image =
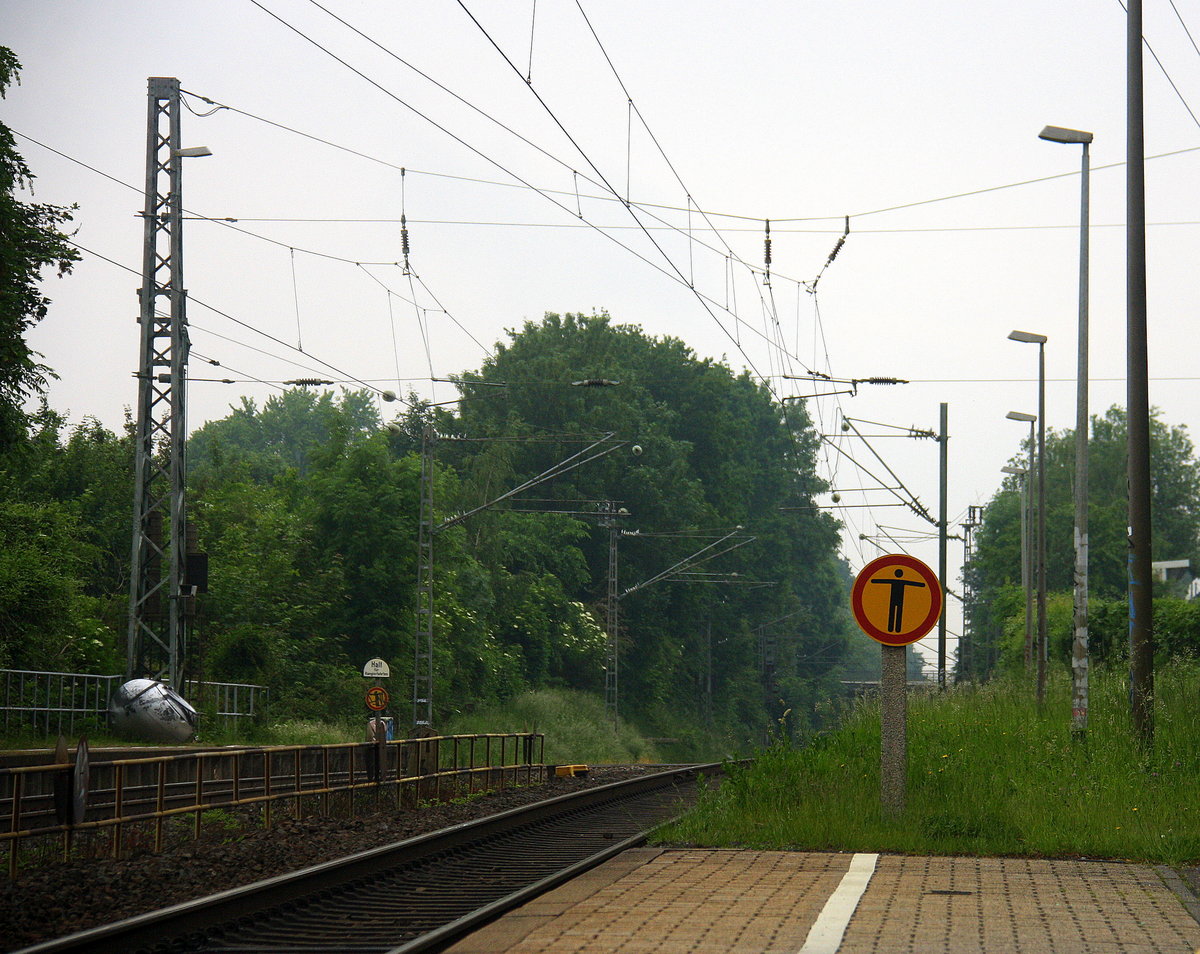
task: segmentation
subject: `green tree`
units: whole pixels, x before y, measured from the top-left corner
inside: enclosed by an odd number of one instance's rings
[[[464,489],[486,499],[488,492],[536,475],[607,431],[639,447],[640,456],[621,450],[544,486],[537,495],[561,502],[561,509],[597,509],[600,502],[614,499],[630,512],[623,529],[644,533],[619,538],[620,589],[651,578],[736,526],[754,540],[705,567],[720,570],[720,583],[662,581],[622,599],[620,645],[622,706],[661,734],[675,734],[708,719],[743,739],[759,737],[767,720],[790,705],[811,714],[819,687],[828,687],[846,646],[845,580],[835,556],[836,524],[810,506],[821,485],[814,473],[815,436],[801,405],[782,410],[767,390],[719,363],[698,358],[677,338],[650,338],[634,327],[614,325],[606,315],[549,315],[512,333],[479,372],[461,376],[461,415],[438,426],[473,438],[496,437],[498,445],[480,453],[461,450],[446,456],[465,473]],[[753,624],[800,611],[810,621],[786,647],[777,692],[763,685]],[[602,618],[609,535],[593,518],[580,545],[588,570],[586,583],[566,592]],[[616,381],[617,386],[573,386],[573,381]]]
[[[21,200],[16,193],[30,190],[35,177],[17,150],[12,130],[0,121],[0,457],[16,450],[25,432],[24,402],[32,395],[44,392],[49,369],[39,363],[25,340],[28,330],[46,316],[50,303],[40,286],[43,268],[54,265],[60,278],[70,271],[79,254],[58,227],[72,219],[71,209]],[[19,77],[20,63],[12,50],[0,46],[0,98]]]
[[[968,575],[977,600],[973,613],[975,676],[983,675],[1003,657],[1019,665],[1022,654],[1003,652],[1011,614],[1019,612],[1022,640],[1024,627],[1024,601],[1021,595],[1021,517],[1022,504],[1021,477],[1008,477],[986,508]],[[1094,600],[1123,600],[1127,577],[1127,429],[1124,409],[1115,406],[1092,418],[1089,440],[1089,596]],[[1151,416],[1152,512],[1152,553],[1155,560],[1188,559],[1200,567],[1200,461],[1185,427],[1166,425],[1155,410]],[[1073,587],[1074,547],[1074,431],[1049,431],[1046,443],[1046,562],[1048,591],[1069,594]],[[1025,467],[1028,461],[1028,445],[1012,462]]]
[[[114,671],[118,656],[112,632],[98,619],[99,601],[84,594],[82,583],[94,553],[71,507],[55,502],[27,502],[0,498],[0,668],[13,668],[95,672]]]
[[[266,683],[280,707],[294,716],[340,717],[357,703],[346,695],[345,675],[373,655],[395,658],[408,625],[412,589],[397,582],[410,580],[415,553],[412,544],[415,483],[411,465],[392,458],[371,397],[364,392],[314,394],[296,389],[266,401],[261,408],[245,400],[225,418],[205,424],[191,440],[190,509],[202,548],[210,557],[210,592],[203,598],[204,619],[199,641],[202,669],[209,677]]]
[[[94,548],[94,560],[85,580],[85,590],[94,596],[127,598],[131,533],[133,446],[130,426],[122,436],[110,431],[93,418],[86,417],[65,435],[66,422],[44,406],[32,419],[34,444],[38,449],[25,481],[24,491],[27,495],[70,503]],[[120,611],[122,616],[128,607],[122,605]]]
[[[260,482],[270,481],[291,469],[303,477],[311,470],[313,456],[332,442],[342,446],[361,440],[380,431],[381,424],[373,396],[366,390],[316,393],[296,387],[267,399],[260,409],[252,399],[243,398],[227,417],[207,423],[189,437],[189,467],[191,483],[200,486],[213,479],[247,478]]]
[[[384,432],[368,398],[289,392],[260,406],[247,402],[201,429],[191,443],[192,510],[211,563],[205,642],[209,672],[229,679],[265,681],[298,712],[330,707],[345,695],[331,671],[352,672],[363,659],[378,655],[393,662],[399,689],[411,675],[415,630],[416,537],[423,431],[432,422],[439,437],[430,447],[434,505],[434,722],[529,689],[551,686],[604,691],[605,614],[610,535],[599,519],[605,501],[617,501],[629,512],[618,540],[621,590],[633,588],[739,526],[737,547],[705,564],[718,582],[676,578],[634,590],[620,602],[621,709],[654,734],[686,738],[721,734],[732,746],[761,739],[765,725],[790,707],[812,723],[819,699],[835,686],[843,664],[860,666],[862,654],[849,649],[846,569],[836,557],[836,524],[810,505],[822,486],[814,472],[815,435],[802,406],[781,407],[767,390],[717,362],[701,360],[676,338],[654,338],[602,316],[552,316],[512,334],[479,371],[462,374],[458,412],[415,405]],[[446,518],[480,507],[607,434],[625,441],[623,448],[446,529]],[[762,667],[762,622],[786,617],[794,622],[780,644],[773,685]],[[621,382],[616,387],[572,385],[600,378]]]
[[[346,711],[350,702],[340,689],[342,676],[352,668],[342,646],[326,635],[331,608],[340,603],[344,585],[340,566],[323,566],[316,554],[311,525],[298,502],[306,497],[293,480],[282,479],[274,484],[257,484],[251,481],[220,482],[209,486],[201,499],[194,500],[191,511],[199,536],[211,559],[210,590],[203,598],[203,626],[199,636],[199,667],[205,678],[267,684],[280,711],[295,717],[329,717]]]

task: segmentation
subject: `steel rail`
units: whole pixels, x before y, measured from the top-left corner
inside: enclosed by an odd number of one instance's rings
[[[342,743],[320,746],[274,746],[190,752],[93,762],[75,813],[68,818],[61,797],[72,783],[71,763],[0,766],[0,849],[7,847],[9,878],[18,877],[21,848],[50,838],[61,840],[63,860],[69,857],[76,834],[109,832],[112,857],[123,854],[123,839],[132,826],[153,823],[155,851],[161,850],[163,821],[179,816],[193,816],[193,837],[199,838],[204,813],[214,808],[261,808],[263,826],[270,828],[275,807],[294,802],[296,814],[302,814],[305,799],[321,798],[320,814],[327,813],[329,796],[365,792],[384,793],[398,804],[418,801],[423,795],[439,800],[445,786],[459,795],[498,780],[500,790],[524,777],[526,785],[546,770],[540,760],[544,738],[539,733],[488,733],[395,740],[383,743]],[[111,788],[101,786],[100,779],[112,778]]]
[[[16,954],[55,954],[59,952],[250,951],[371,951],[380,954],[408,954],[437,947],[514,906],[645,839],[648,829],[677,814],[680,786],[690,786],[697,777],[721,773],[723,765],[714,763],[666,771],[565,795],[252,884],[26,948]],[[508,850],[508,857],[483,858],[486,850]],[[531,869],[514,877],[507,873],[514,865]],[[367,923],[373,914],[385,922],[382,928]],[[536,846],[537,832],[545,833],[546,845]],[[645,816],[635,814],[640,801]]]

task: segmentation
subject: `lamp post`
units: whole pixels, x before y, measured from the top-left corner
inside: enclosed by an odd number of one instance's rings
[[[1021,512],[1020,535],[1021,571],[1021,584],[1025,599],[1025,661],[1027,672],[1031,658],[1031,649],[1030,645],[1032,592],[1030,586],[1029,531],[1029,469],[1025,467],[1006,466],[1001,469],[1003,473],[1021,477]]]
[[[1089,267],[1089,189],[1090,161],[1089,146],[1093,139],[1093,133],[1047,125],[1040,134],[1040,139],[1065,144],[1082,145],[1078,318],[1078,357],[1075,450],[1076,462],[1075,485],[1075,525],[1074,618],[1072,652],[1073,695],[1072,700],[1072,733],[1078,736],[1086,734],[1088,715],[1088,452],[1089,411],[1088,407]]]
[[[1014,330],[1008,336],[1011,341],[1038,344],[1039,366],[1038,411],[1038,500],[1036,537],[1038,662],[1036,698],[1040,707],[1044,699],[1046,675],[1047,635],[1046,604],[1046,557],[1045,506],[1045,345],[1048,339],[1045,335],[1029,332]]]
[[[1030,543],[1030,539],[1033,535],[1033,500],[1031,480],[1035,469],[1035,442],[1034,425],[1038,416],[1018,411],[1011,411],[1006,414],[1007,419],[1029,423],[1030,427],[1028,465],[1023,471],[1024,502],[1022,516],[1022,534],[1024,562],[1022,574],[1025,596],[1025,638],[1024,655],[1025,669],[1027,673],[1031,670],[1033,661],[1033,594],[1035,574],[1033,556],[1034,547]]]

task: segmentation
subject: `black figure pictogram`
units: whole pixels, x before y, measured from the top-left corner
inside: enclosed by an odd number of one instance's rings
[[[903,579],[903,568],[896,568],[894,575],[898,578],[894,580],[872,579],[870,583],[887,585],[891,587],[887,628],[890,633],[903,633],[902,616],[906,587],[927,587],[924,582]]]

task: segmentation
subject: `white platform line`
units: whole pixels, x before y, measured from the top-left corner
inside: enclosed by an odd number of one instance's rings
[[[817,919],[813,925],[799,954],[835,954],[840,946],[850,920],[873,874],[878,858],[878,854],[859,853],[854,855],[849,867],[835,891],[831,894]]]

